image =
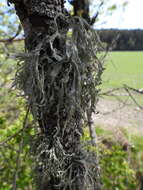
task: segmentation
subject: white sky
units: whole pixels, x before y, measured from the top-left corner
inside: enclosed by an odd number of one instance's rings
[[[117,3],[118,7],[118,9],[111,15],[107,15],[107,12],[100,17],[100,23],[98,23],[94,26],[97,28],[112,28],[129,29],[139,29],[139,28],[143,29],[143,0],[126,0],[128,1],[128,5],[124,8],[120,5],[125,1],[123,0],[107,0],[108,2],[113,3]],[[95,12],[95,7],[93,7],[91,12]],[[90,1],[93,2],[97,2],[94,0]]]
[[[111,4],[116,3],[118,7],[117,9],[112,15],[108,15],[107,9],[103,10],[103,14],[100,17],[100,22],[95,25],[95,28],[111,28],[130,29],[143,29],[143,0],[127,0],[125,1],[128,1],[128,4],[124,9],[122,5],[125,0],[109,0],[105,0],[105,3],[106,1],[108,5]],[[94,15],[96,12],[97,6],[92,6],[92,9],[91,11]],[[94,4],[99,1],[97,0],[91,0],[92,3]],[[6,0],[0,0],[0,2],[6,2]],[[69,9],[69,5],[67,2],[66,4]]]
[[[114,28],[129,29],[142,28],[143,30],[143,0],[128,0],[129,3],[128,4],[125,8],[124,10],[119,8],[119,10],[114,12],[112,16],[108,17],[107,23],[102,25],[102,28]]]

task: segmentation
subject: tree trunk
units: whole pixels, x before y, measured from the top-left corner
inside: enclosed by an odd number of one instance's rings
[[[100,3],[97,11],[93,17],[90,16],[90,0],[69,0],[69,1],[73,6],[74,10],[74,14],[75,16],[79,16],[85,19],[86,20],[88,24],[93,25],[94,25],[94,24],[96,21],[98,17],[100,8],[101,8],[104,3],[103,2],[102,0],[101,3]]]
[[[74,15],[83,17],[88,23],[90,23],[90,19],[89,6],[90,5],[89,0],[74,0],[73,3],[74,11]]]
[[[86,156],[81,149],[81,145],[80,141],[82,133],[82,113],[81,108],[84,109],[82,103],[86,105],[90,98],[87,94],[87,100],[82,101],[81,97],[86,96],[81,93],[82,89],[86,93],[88,90],[86,81],[81,82],[81,78],[85,75],[84,70],[80,71],[79,69],[84,66],[89,77],[90,66],[85,67],[83,63],[79,61],[77,50],[73,47],[72,53],[68,57],[66,38],[67,32],[69,28],[69,24],[68,15],[64,8],[64,0],[9,0],[9,2],[14,3],[17,14],[18,15],[24,30],[25,36],[25,44],[26,52],[24,55],[24,61],[16,77],[20,89],[24,91],[25,96],[31,107],[31,111],[35,120],[38,122],[38,127],[41,131],[34,143],[35,143],[33,150],[36,161],[36,178],[38,190],[52,190],[56,189],[65,190],[75,190],[100,189],[97,186],[98,181],[96,181],[91,185],[92,181],[89,172]],[[87,17],[86,13],[82,14],[86,19]],[[77,66],[76,61],[79,62]]]

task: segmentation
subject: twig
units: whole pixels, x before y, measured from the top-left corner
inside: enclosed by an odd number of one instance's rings
[[[14,41],[20,41],[25,39],[23,38],[16,38],[20,33],[22,30],[22,28],[20,24],[19,23],[18,29],[15,35],[14,36],[7,39],[0,39],[0,42],[3,43],[10,43]]]
[[[129,90],[126,86],[125,84],[124,87],[124,88],[129,95],[130,97],[137,106],[142,110],[143,110],[143,108],[136,100],[132,95]]]
[[[95,14],[91,19],[90,24],[93,25],[94,25],[94,24],[96,21],[99,15],[100,10],[103,4],[104,4],[103,1],[102,1],[99,6],[98,9],[98,10]]]
[[[22,139],[19,145],[19,149],[17,155],[16,163],[16,167],[14,175],[13,186],[13,190],[16,190],[17,188],[17,179],[19,170],[20,162],[20,154],[22,153],[23,149],[23,139]]]
[[[0,43],[10,43],[20,41],[22,41],[26,38],[20,38],[12,39],[14,38],[10,38],[6,39],[0,39]]]
[[[103,92],[100,94],[98,95],[102,95],[111,96],[111,93],[117,91],[124,89],[121,87],[120,88],[116,88]],[[113,95],[112,94],[112,96],[113,96]]]
[[[0,141],[0,146],[2,146],[15,137],[24,130],[22,129],[21,128],[18,132],[10,136],[5,140],[1,142]]]
[[[13,190],[16,190],[17,188],[17,181],[18,175],[20,164],[20,154],[22,153],[23,149],[23,140],[24,142],[23,138],[22,138],[20,144],[19,143],[19,148],[17,156],[16,164],[16,168],[13,181]],[[30,109],[30,107],[28,107],[25,117],[23,122],[22,133],[22,137],[24,135],[24,132],[26,128],[26,124],[28,117]]]
[[[31,108],[28,108],[25,118],[23,124],[24,129],[23,128],[21,129],[16,133],[10,136],[5,140],[2,142],[0,142],[0,146],[2,146],[15,137],[16,137],[20,132],[21,134],[25,128],[26,122],[30,109]]]
[[[143,89],[140,90],[139,88],[139,90],[128,86],[129,85],[124,85],[124,89],[125,88],[129,89],[135,92],[143,95]]]
[[[92,119],[91,112],[92,114],[91,110],[88,110],[87,114],[88,124],[90,136],[91,140],[92,146],[96,146],[97,144],[96,140],[97,141],[96,131],[95,133],[95,127],[94,129]]]

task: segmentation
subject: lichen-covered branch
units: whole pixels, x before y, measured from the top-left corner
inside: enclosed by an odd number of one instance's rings
[[[94,157],[95,161],[86,150],[81,149],[81,138],[83,131],[83,127],[91,121],[91,116],[94,111],[97,100],[98,89],[95,88],[101,83],[102,65],[101,61],[96,56],[98,49],[99,42],[97,37],[88,24],[82,19],[78,17],[71,18],[64,9],[64,4],[63,0],[32,0],[28,1],[12,0],[8,2],[15,3],[15,8],[25,32],[25,42],[26,52],[18,56],[21,60],[16,74],[15,85],[24,92],[25,97],[30,105],[34,119],[38,124],[39,135],[35,137],[32,149],[35,159],[35,167],[38,190],[52,190],[56,189],[65,190],[89,190],[87,189],[96,190],[100,189],[98,165],[97,158]]]

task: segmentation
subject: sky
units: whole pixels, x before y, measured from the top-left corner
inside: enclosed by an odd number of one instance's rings
[[[116,3],[118,8],[111,14],[113,15],[108,14],[109,10],[108,12],[107,9],[104,9],[103,12],[99,18],[99,22],[95,24],[95,28],[110,28],[129,29],[143,29],[143,0],[105,0],[106,3],[107,1],[108,7],[110,3],[111,4]],[[96,6],[92,6],[91,13],[95,14],[96,12],[97,6],[95,5]],[[122,6],[123,2],[126,2],[124,1],[128,1],[128,5],[125,7]],[[99,0],[92,0],[90,1],[94,4],[93,5]],[[0,4],[1,2],[5,2],[6,4],[6,0],[0,0]],[[67,3],[66,2],[66,7],[70,8],[69,7],[69,4]],[[67,2],[67,0],[65,1]]]
[[[105,24],[102,25],[102,27],[109,28],[113,27],[112,28],[129,29],[135,29],[142,28],[143,30],[143,0],[128,0],[128,4],[124,9],[122,8],[114,12],[112,16],[110,16]]]
[[[123,8],[122,3],[123,5],[124,0],[106,0],[109,2],[113,3],[117,3],[118,7],[118,8],[114,13],[113,11],[112,15],[108,15],[107,12],[103,13],[100,17],[100,22],[96,24],[95,23],[95,28],[112,28],[129,29],[143,29],[143,0],[126,0],[128,1],[128,5],[125,5],[127,6]],[[95,7],[93,7],[91,12],[95,12]],[[91,1],[94,2],[95,0]]]

